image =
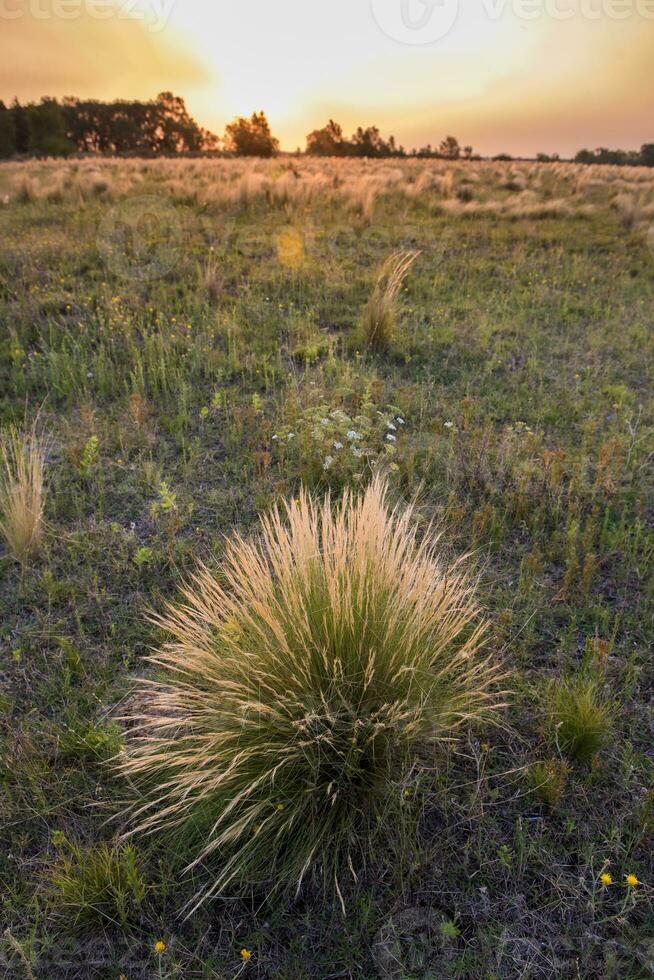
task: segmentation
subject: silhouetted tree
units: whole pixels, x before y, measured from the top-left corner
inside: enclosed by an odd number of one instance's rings
[[[305,152],[309,155],[324,156],[342,156],[347,154],[349,143],[344,139],[342,127],[331,118],[327,125],[320,129],[316,129],[306,136],[307,143]]]
[[[254,112],[250,118],[239,117],[226,126],[224,142],[226,150],[240,156],[249,156],[270,157],[276,155],[279,151],[279,141],[273,137],[265,113],[262,111],[258,113]]]
[[[199,127],[195,121],[189,116],[183,99],[167,91],[159,94],[154,103],[154,131],[153,135],[154,147],[157,152],[172,153],[182,151],[195,152],[217,147],[217,138]]]
[[[351,142],[353,156],[378,157],[389,155],[388,148],[381,135],[378,127],[374,126],[363,128],[359,126],[353,136]]]
[[[600,147],[594,150],[582,149],[575,156],[575,162],[586,164],[603,164],[623,166],[627,165],[632,166],[654,166],[654,144],[643,144],[640,151],[611,150],[605,147]]]
[[[640,162],[642,166],[654,167],[654,143],[650,143],[648,144],[642,144],[640,152]]]
[[[14,128],[14,140],[17,154],[26,154],[29,149],[29,124],[27,111],[15,98],[11,110]]]
[[[393,134],[386,141],[376,126],[363,127],[359,126],[349,141],[344,138],[342,128],[339,124],[330,119],[327,125],[319,130],[315,130],[308,134],[307,139],[306,153],[310,155],[330,156],[382,157],[405,156],[404,148],[397,145]]]
[[[7,159],[13,156],[16,151],[14,122],[11,111],[0,100],[0,159]]]
[[[29,128],[28,152],[37,156],[53,156],[66,155],[72,148],[72,143],[67,139],[65,114],[56,99],[43,97],[39,104],[31,104],[26,108]]]
[[[167,91],[148,102],[118,100],[109,104],[95,100],[82,101],[72,97],[65,97],[61,103],[52,98],[44,98],[39,102],[22,106],[15,100],[9,112],[13,135],[11,140],[6,136],[7,122],[0,110],[0,131],[6,135],[0,137],[0,156],[13,152],[40,155],[62,155],[71,151],[124,154],[146,154],[211,151],[218,147],[217,137],[198,126],[188,113],[183,100]]]
[[[452,160],[459,159],[461,153],[460,146],[457,139],[453,136],[448,136],[440,143],[439,150],[439,155],[444,158]]]

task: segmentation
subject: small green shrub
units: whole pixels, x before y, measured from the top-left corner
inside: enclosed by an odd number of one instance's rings
[[[86,478],[90,477],[97,465],[99,458],[99,441],[97,436],[93,435],[89,439],[84,446],[78,461],[78,470],[81,476]]]
[[[197,897],[198,903],[232,883],[298,887],[309,871],[320,872],[331,886],[359,854],[369,852],[381,826],[395,835],[402,831],[401,788],[408,772],[435,765],[436,753],[460,726],[486,718],[499,706],[497,659],[479,653],[484,626],[479,620],[472,590],[460,568],[443,569],[433,539],[419,541],[411,510],[388,507],[384,482],[376,477],[362,496],[346,492],[334,511],[328,498],[321,506],[305,494],[263,519],[259,540],[230,539],[219,578],[203,567],[183,590],[183,604],[173,605],[157,621],[173,639],[151,659],[163,676],[143,683],[132,713],[138,729],[117,764],[138,792],[131,816],[136,830],[165,833],[175,854],[184,848],[191,857],[189,865],[212,875]]]
[[[547,693],[546,711],[548,723],[553,738],[563,753],[576,760],[585,763],[590,762],[605,744],[612,730],[614,711],[614,704],[602,695],[601,684],[597,678],[583,674],[575,678],[552,682]]]

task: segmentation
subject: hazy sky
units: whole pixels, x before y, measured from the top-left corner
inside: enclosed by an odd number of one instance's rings
[[[273,0],[0,0],[0,98],[34,99],[42,95],[151,98],[164,88],[183,96],[197,121],[220,134],[231,117],[264,108],[285,150],[303,146],[306,132],[334,117],[349,134],[358,124],[375,124],[408,147],[438,142],[449,132],[484,153],[557,151],[568,155],[583,146],[607,145],[634,148],[654,139],[654,0],[459,0]]]

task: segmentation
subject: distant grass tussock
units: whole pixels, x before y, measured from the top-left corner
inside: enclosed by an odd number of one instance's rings
[[[215,875],[195,897],[196,904],[233,882],[298,887],[309,871],[321,871],[332,883],[352,856],[367,849],[380,820],[400,800],[402,780],[452,734],[458,727],[487,717],[499,707],[498,665],[479,651],[485,624],[480,623],[471,587],[460,568],[442,569],[433,539],[419,541],[411,509],[388,508],[384,483],[376,477],[363,496],[345,495],[338,507],[314,502],[307,494],[262,519],[260,539],[231,538],[219,579],[204,567],[183,591],[184,605],[171,605],[158,622],[173,638],[150,662],[164,673],[160,680],[144,681],[130,719],[138,725],[118,766],[140,791],[130,817],[137,831],[167,831],[179,847],[191,848],[190,867],[215,868]]]
[[[45,497],[44,479],[45,447],[34,428],[25,433],[12,426],[4,433],[0,433],[0,534],[12,556],[24,566],[38,552],[43,534],[43,513]]]
[[[420,253],[416,251],[399,251],[390,256],[381,271],[372,293],[362,313],[362,332],[364,345],[372,351],[380,352],[388,349],[395,331],[397,316],[397,299],[408,272]]]

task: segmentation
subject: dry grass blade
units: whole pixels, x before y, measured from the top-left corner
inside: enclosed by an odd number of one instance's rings
[[[388,349],[395,331],[397,315],[396,309],[398,296],[409,270],[419,255],[420,251],[398,251],[390,256],[383,266],[371,295],[363,311],[362,318],[363,343],[369,350],[380,352]]]
[[[641,199],[639,195],[620,194],[614,200],[613,205],[618,215],[618,218],[623,228],[627,230],[631,230],[637,227],[642,218],[643,207]]]
[[[471,587],[460,568],[442,569],[433,539],[419,541],[411,509],[388,508],[385,484],[377,477],[362,496],[346,495],[333,511],[329,499],[320,505],[305,494],[263,519],[260,539],[231,538],[219,579],[202,567],[183,591],[183,603],[171,605],[158,620],[172,640],[150,660],[161,676],[142,683],[129,718],[134,727],[118,766],[139,790],[130,816],[135,830],[167,833],[175,849],[186,848],[189,867],[214,868],[215,874],[197,897],[197,902],[235,882],[298,887],[309,869],[319,871],[332,883],[354,853],[368,851],[375,831],[400,799],[398,784],[411,767],[433,763],[433,753],[459,726],[488,717],[499,706],[498,665],[479,651],[483,633]],[[399,804],[392,821],[403,819]]]
[[[43,533],[43,513],[45,497],[44,476],[45,446],[33,426],[27,433],[13,427],[0,434],[0,535],[4,540],[10,553],[24,567],[39,550]]]
[[[220,263],[216,257],[209,256],[199,268],[199,281],[210,300],[215,301],[220,297],[224,286],[224,282],[220,274]]]

